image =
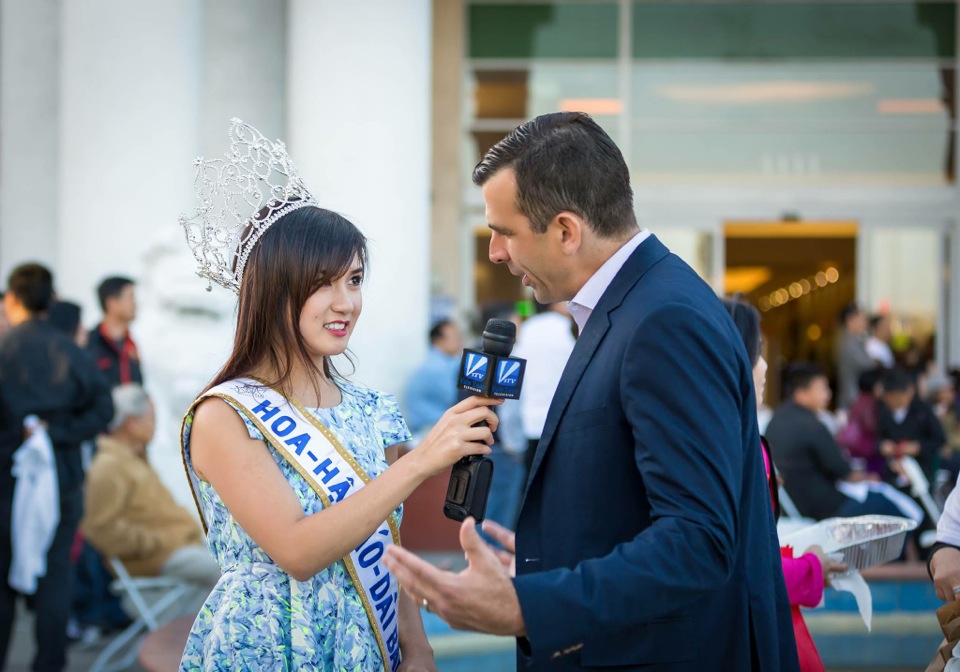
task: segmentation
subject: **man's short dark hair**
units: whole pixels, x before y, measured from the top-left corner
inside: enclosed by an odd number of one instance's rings
[[[875,331],[878,326],[887,319],[887,316],[883,314],[876,314],[871,317],[869,323],[869,329],[871,333]]]
[[[430,329],[429,334],[430,343],[434,344],[443,338],[446,327],[452,324],[452,321],[448,319],[444,319],[435,323]]]
[[[119,276],[112,276],[103,280],[99,285],[97,289],[99,302],[102,310],[106,310],[106,303],[108,299],[119,297],[127,286],[135,284],[133,280],[127,277]]]
[[[796,392],[808,389],[816,379],[825,377],[825,371],[818,365],[811,362],[794,362],[788,366],[784,374],[784,390],[785,398],[792,399]]]
[[[573,212],[584,219],[599,237],[616,238],[637,226],[633,206],[633,195],[628,168],[618,147],[601,127],[587,114],[580,112],[563,112],[542,115],[518,127],[490,149],[473,171],[473,182],[480,187],[502,169],[513,168],[517,185],[516,209],[529,219],[534,232],[542,233],[553,218],[562,211]]]
[[[879,367],[862,372],[858,379],[858,388],[860,392],[872,392],[881,379],[885,371],[885,369]]]
[[[838,318],[840,325],[846,326],[851,317],[861,312],[860,307],[854,301],[845,305],[841,310]]]
[[[885,371],[881,379],[881,385],[884,393],[891,392],[905,392],[911,389],[915,383],[913,376],[905,369],[898,367]]]
[[[51,272],[43,265],[36,263],[25,263],[14,268],[8,279],[8,291],[12,293],[30,314],[44,313],[49,309],[54,297],[53,277]]]

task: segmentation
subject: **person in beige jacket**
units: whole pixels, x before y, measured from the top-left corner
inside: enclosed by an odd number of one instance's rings
[[[201,528],[192,514],[177,503],[147,459],[146,449],[154,435],[154,411],[152,403],[142,387],[136,384],[126,384],[113,389],[115,412],[109,433],[98,438],[98,449],[86,477],[85,508],[81,529],[91,545],[105,557],[117,557],[132,576],[172,576],[197,584],[209,591],[220,578],[220,569],[205,545]]]

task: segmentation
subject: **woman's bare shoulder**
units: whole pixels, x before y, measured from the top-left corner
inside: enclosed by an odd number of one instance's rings
[[[193,432],[202,431],[206,432],[211,430],[215,433],[230,428],[238,428],[245,433],[244,424],[237,410],[232,407],[225,399],[214,396],[202,400],[194,410]]]
[[[250,437],[245,424],[239,413],[226,401],[217,397],[209,397],[199,403],[194,412],[194,417],[191,431],[190,446],[191,459],[194,469],[201,480],[208,480],[204,475],[204,466],[210,466],[210,462],[216,462],[228,449],[233,457],[237,457],[244,447],[262,447],[262,443]]]

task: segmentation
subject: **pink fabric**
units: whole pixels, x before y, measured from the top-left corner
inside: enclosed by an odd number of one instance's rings
[[[801,672],[826,672],[812,638],[809,633],[800,610],[800,606],[813,607],[818,605],[822,598],[824,588],[822,567],[816,555],[806,554],[799,558],[793,558],[793,548],[785,545],[781,550],[781,560],[783,573],[791,609],[791,613]],[[762,450],[768,483],[771,483],[772,464],[765,445]]]
[[[814,574],[822,578],[822,569],[816,556],[808,554],[798,559],[793,559],[793,549],[789,546],[781,547],[781,554],[783,567],[791,603],[791,612],[801,672],[826,672],[814,642],[805,624],[799,605],[794,602],[795,597],[801,600],[811,599],[813,591],[809,580],[811,572],[796,563],[803,563],[808,565]],[[798,571],[799,576],[794,576],[792,581],[788,576]],[[806,606],[814,606],[806,601],[801,602]],[[822,580],[819,589],[819,594],[822,594]],[[814,604],[819,602],[818,596]]]
[[[819,560],[815,555],[808,553],[799,558],[787,557],[782,557],[782,567],[789,599],[791,606],[798,605],[808,607],[814,607],[818,605],[823,595],[823,572]]]

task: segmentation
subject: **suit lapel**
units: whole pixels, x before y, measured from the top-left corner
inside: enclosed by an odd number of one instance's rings
[[[553,398],[529,473],[526,487],[527,492],[551,444],[560,420],[585,370],[610,327],[610,313],[620,305],[628,292],[651,267],[669,254],[669,250],[652,235],[632,253],[602,296],[587,322],[564,369],[560,382]]]

